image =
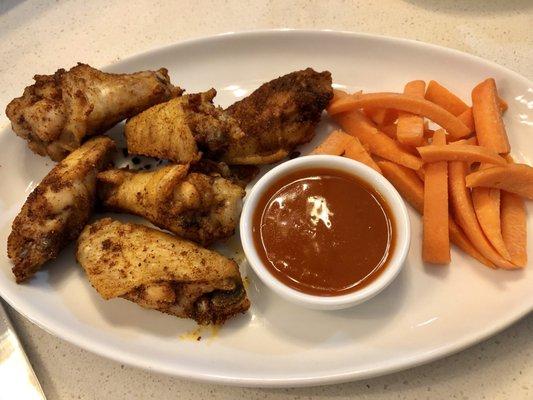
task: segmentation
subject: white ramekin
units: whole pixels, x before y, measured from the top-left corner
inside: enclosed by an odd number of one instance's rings
[[[311,155],[285,162],[266,173],[253,187],[244,203],[240,224],[241,241],[247,260],[257,275],[268,287],[287,300],[311,309],[343,309],[363,302],[373,297],[390,284],[401,270],[408,252],[410,243],[410,223],[408,214],[404,201],[394,187],[381,175],[371,168],[359,162],[344,157],[324,155]],[[306,294],[296,290],[284,284],[271,274],[262,261],[255,246],[252,229],[254,215],[258,202],[269,187],[285,175],[299,170],[312,168],[324,168],[340,170],[351,174],[366,182],[380,194],[389,206],[393,220],[394,238],[393,251],[384,269],[378,277],[365,287],[347,294],[336,296],[321,296]]]

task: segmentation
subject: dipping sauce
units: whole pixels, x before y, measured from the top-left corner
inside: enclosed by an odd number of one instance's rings
[[[277,279],[294,289],[308,294],[324,296],[336,296],[356,291],[372,282],[383,270],[392,252],[393,240],[393,227],[390,209],[381,196],[367,184],[351,174],[336,169],[306,169],[288,174],[270,187],[259,201],[253,217],[253,229],[254,243],[260,257],[267,268]]]

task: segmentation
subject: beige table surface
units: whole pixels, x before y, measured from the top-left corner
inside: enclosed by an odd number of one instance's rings
[[[64,1],[26,1],[0,0],[0,105],[2,109],[12,97],[19,95],[34,73],[51,73],[59,67],[68,67],[81,60],[96,66],[108,64],[133,54],[188,38],[230,31],[283,27],[347,30],[410,38],[455,48],[496,62],[533,79],[533,1],[434,0],[328,1],[189,1],[108,1],[104,0]],[[13,310],[9,311],[31,361],[49,399],[233,399],[320,399],[324,398],[401,399],[533,399],[533,314],[494,337],[465,351],[436,362],[391,375],[364,381],[326,387],[291,389],[243,389],[186,381],[131,368],[89,353],[52,336],[28,321]],[[9,123],[2,113],[0,127]]]

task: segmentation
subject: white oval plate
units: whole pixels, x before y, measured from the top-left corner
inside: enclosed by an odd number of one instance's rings
[[[253,306],[247,314],[231,320],[213,337],[196,341],[179,337],[195,328],[195,323],[141,308],[125,300],[103,301],[92,288],[74,259],[72,245],[63,251],[59,259],[47,266],[28,284],[16,285],[11,274],[5,246],[11,223],[29,193],[53,165],[50,161],[32,154],[8,128],[0,133],[0,254],[0,293],[14,308],[51,333],[91,351],[131,365],[183,377],[244,386],[295,386],[324,384],[376,376],[430,361],[467,347],[506,327],[533,309],[533,274],[531,268],[513,272],[491,270],[454,250],[450,267],[424,267],[420,255],[421,218],[411,210],[413,239],[407,264],[393,284],[371,301],[351,309],[333,312],[311,311],[292,305],[273,294],[241,263],[250,283],[248,290]],[[418,42],[351,33],[282,30],[223,35],[181,43],[123,60],[106,70],[118,72],[167,67],[174,82],[192,92],[214,87],[218,89],[217,103],[226,106],[249,93],[261,83],[286,73],[307,67],[331,71],[336,84],[349,90],[384,91],[401,91],[406,82],[413,79],[438,80],[469,101],[470,88],[489,75],[496,78],[502,96],[510,102],[505,118],[514,154],[519,161],[533,162],[532,129],[532,83],[517,74],[497,65],[463,53]],[[332,127],[324,120],[314,141],[303,148],[303,153],[318,143]],[[243,261],[237,239],[225,246],[228,254]],[[527,242],[532,255],[533,240]]]

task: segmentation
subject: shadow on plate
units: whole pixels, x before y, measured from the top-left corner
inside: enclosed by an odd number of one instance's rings
[[[375,297],[360,305],[344,310],[329,311],[311,310],[295,305],[282,299],[265,286],[254,273],[250,272],[251,285],[249,291],[251,300],[254,306],[254,318],[261,319],[266,329],[277,331],[276,335],[280,335],[292,341],[300,343],[305,342],[305,346],[326,342],[334,337],[336,346],[341,341],[351,342],[360,338],[369,336],[386,327],[392,321],[402,308],[406,292],[407,282],[407,275],[404,269],[392,284]],[[409,270],[410,266],[407,262],[404,268]]]
[[[494,269],[484,266],[476,260],[470,261],[467,260],[461,263],[465,267],[469,267],[474,269],[474,272],[479,278],[484,280],[495,287],[502,292],[508,290],[507,284],[523,279],[526,272],[525,268],[516,270]]]
[[[458,2],[450,2],[439,0],[404,0],[405,2],[413,4],[417,7],[438,13],[442,13],[458,15],[468,15],[468,17],[485,17],[487,13],[492,14],[503,12],[508,12],[512,10],[519,12],[525,11],[533,7],[533,2],[529,0],[485,1],[487,0],[473,0]]]

